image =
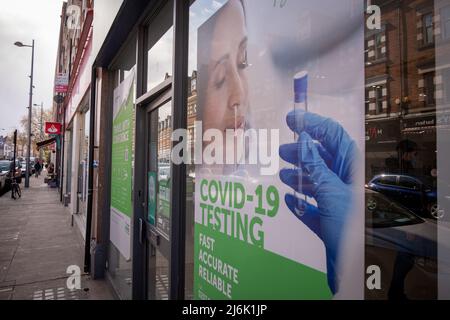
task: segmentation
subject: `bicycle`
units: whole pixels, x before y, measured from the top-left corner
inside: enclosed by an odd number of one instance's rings
[[[15,200],[19,198],[21,198],[21,190],[20,186],[17,182],[16,178],[13,178],[11,184],[11,197]]]

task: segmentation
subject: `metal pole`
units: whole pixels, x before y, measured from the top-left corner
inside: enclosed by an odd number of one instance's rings
[[[40,124],[40,140],[43,141],[43,102],[41,102],[41,107]],[[39,150],[39,157],[41,161],[43,158],[43,151],[41,147]]]
[[[16,172],[15,171],[16,156],[16,152],[17,134],[17,128],[14,132],[14,136],[13,143],[14,141],[13,159],[13,167],[11,175],[11,181],[14,181]],[[12,187],[11,190],[11,198],[14,198],[14,191]]]
[[[29,179],[30,165],[31,143],[31,129],[32,111],[32,107],[33,85],[33,80],[34,58],[34,39],[32,42],[32,56],[31,65],[30,86],[29,98],[28,127],[28,137],[27,150],[26,167],[25,184],[25,188],[29,188]]]

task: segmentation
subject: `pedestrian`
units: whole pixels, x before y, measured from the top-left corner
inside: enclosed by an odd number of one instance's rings
[[[38,178],[40,173],[41,167],[41,165],[39,161],[36,161],[35,166],[34,164],[35,173],[35,177]]]
[[[40,166],[39,175],[41,175],[44,165],[44,161],[41,159],[39,160]]]

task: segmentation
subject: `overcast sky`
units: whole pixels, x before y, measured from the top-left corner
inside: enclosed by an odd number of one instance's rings
[[[20,118],[27,114],[30,68],[31,70],[31,48],[21,48],[14,46],[14,42],[19,41],[29,45],[35,38],[34,94],[32,102],[40,105],[43,101],[45,109],[50,108],[52,103],[54,74],[59,33],[60,16],[63,0],[0,0],[0,135],[5,135],[12,131],[14,127],[20,128]]]

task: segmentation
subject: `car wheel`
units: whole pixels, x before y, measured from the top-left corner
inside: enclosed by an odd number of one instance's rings
[[[445,214],[444,210],[440,207],[439,207],[437,203],[434,203],[429,206],[429,212],[430,214],[433,218],[438,220],[443,218]]]

